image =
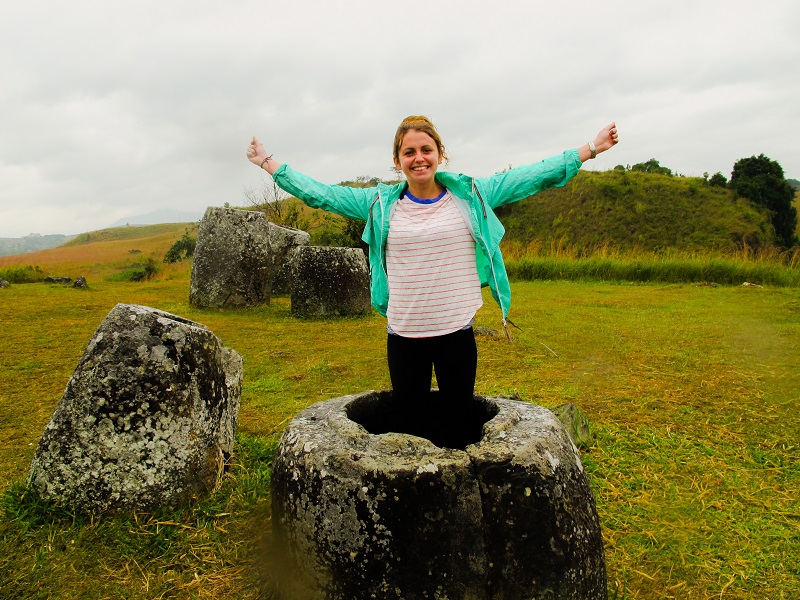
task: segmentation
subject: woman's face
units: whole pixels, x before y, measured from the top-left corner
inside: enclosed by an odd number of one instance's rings
[[[435,141],[429,134],[416,130],[410,130],[403,137],[399,152],[399,158],[395,159],[395,166],[403,172],[409,183],[424,184],[432,180],[438,167],[442,162],[442,157],[439,152]]]

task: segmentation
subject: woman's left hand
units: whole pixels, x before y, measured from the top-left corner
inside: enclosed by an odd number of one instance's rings
[[[613,122],[602,129],[593,142],[598,153],[603,152],[611,148],[619,142],[616,124]]]

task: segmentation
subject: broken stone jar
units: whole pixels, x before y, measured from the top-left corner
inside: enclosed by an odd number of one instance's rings
[[[40,495],[78,512],[99,514],[131,510],[151,512],[162,507],[179,507],[211,492],[218,484],[232,449],[240,402],[243,365],[241,355],[226,346],[204,325],[150,307],[118,303],[99,326],[79,362],[39,442],[29,473],[28,485]]]
[[[392,402],[392,393],[371,391],[317,403],[294,417],[281,439],[272,472],[272,517],[276,562],[275,576],[280,598],[356,598],[540,599],[607,599],[606,574],[601,533],[593,495],[577,450],[557,418],[545,408],[514,400],[475,396],[468,423],[453,418],[468,430],[466,438],[458,431],[441,439],[461,439],[460,447],[444,447],[408,432]],[[431,391],[430,405],[436,406],[438,391]]]

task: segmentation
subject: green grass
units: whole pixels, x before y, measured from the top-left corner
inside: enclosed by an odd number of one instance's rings
[[[236,310],[201,310],[188,306],[189,267],[184,263],[148,282],[120,283],[99,279],[86,290],[38,284],[16,285],[0,291],[4,309],[0,315],[5,341],[0,347],[0,492],[4,493],[0,538],[0,598],[269,598],[269,467],[275,444],[289,419],[313,402],[349,393],[390,386],[385,364],[385,321],[378,316],[305,322],[290,316],[288,298],[274,298],[271,306]],[[513,345],[501,338],[479,337],[478,392],[489,395],[517,392],[523,399],[550,406],[573,400],[587,413],[596,440],[581,453],[596,495],[605,543],[611,597],[631,599],[663,598],[794,599],[800,586],[800,425],[795,415],[800,397],[800,287],[760,287],[538,281],[512,283]],[[245,374],[234,464],[217,492],[194,506],[171,512],[84,519],[25,495],[22,485],[39,438],[95,328],[117,302],[145,304],[202,322],[244,357]],[[498,329],[499,311],[487,295],[476,324]]]
[[[0,590],[3,598],[131,598],[194,597],[217,598],[270,596],[268,571],[263,567],[269,556],[269,523],[268,494],[271,462],[277,445],[277,441],[240,434],[236,438],[237,454],[218,490],[194,505],[180,510],[122,515],[115,518],[93,519],[73,514],[66,509],[32,496],[21,484],[15,484],[4,495],[0,504],[6,519],[3,528],[5,550],[14,554],[5,558],[0,576]]]
[[[741,285],[745,283],[778,286],[800,286],[800,268],[775,260],[744,260],[716,255],[674,256],[653,254],[640,256],[623,255],[611,256],[598,255],[578,258],[551,256],[535,256],[509,260],[507,264],[507,270],[511,278],[524,280],[620,281],[658,283],[709,283],[729,285]]]

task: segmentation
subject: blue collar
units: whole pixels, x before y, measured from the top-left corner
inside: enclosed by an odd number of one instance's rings
[[[432,204],[437,202],[443,198],[447,192],[446,187],[436,198],[430,199],[425,199],[419,198],[413,195],[406,188],[405,196],[412,201],[419,204]]]

